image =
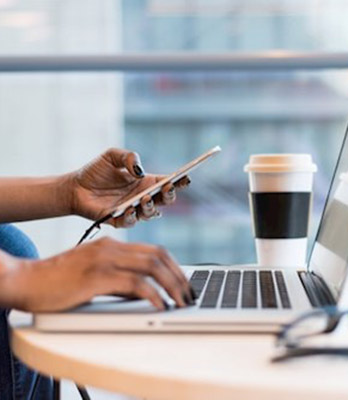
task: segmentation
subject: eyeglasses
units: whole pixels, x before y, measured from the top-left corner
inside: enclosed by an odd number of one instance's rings
[[[333,333],[338,326],[343,316],[348,315],[348,310],[341,311],[335,306],[328,306],[304,314],[297,318],[289,324],[285,325],[283,329],[278,333],[277,337],[276,346],[283,349],[282,354],[272,358],[272,362],[277,362],[296,357],[324,354],[348,356],[348,347],[327,346],[323,346],[321,341],[317,346],[303,344],[310,338],[316,336]]]

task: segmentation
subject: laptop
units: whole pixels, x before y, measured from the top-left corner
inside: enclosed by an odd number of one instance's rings
[[[275,332],[300,313],[319,307],[338,304],[339,306],[348,299],[346,280],[348,252],[348,144],[346,132],[330,186],[321,220],[307,268],[288,267],[270,268],[266,266],[246,265],[227,265],[181,266],[198,296],[196,305],[185,308],[175,308],[174,303],[169,311],[158,311],[146,300],[128,300],[112,297],[99,297],[88,303],[64,312],[34,314],[34,326],[41,331],[84,332]],[[165,298],[170,303],[171,299]]]

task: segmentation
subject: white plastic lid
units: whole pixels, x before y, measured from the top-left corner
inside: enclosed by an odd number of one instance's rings
[[[317,166],[313,163],[312,158],[310,154],[258,154],[256,155],[251,155],[249,159],[249,164],[245,165],[244,170],[246,172],[260,172],[264,173],[271,172],[317,172]]]

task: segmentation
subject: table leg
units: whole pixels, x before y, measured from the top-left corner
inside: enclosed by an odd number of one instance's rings
[[[53,399],[56,400],[60,400],[60,381],[54,380],[53,383]]]
[[[83,400],[91,400],[91,399],[87,391],[84,387],[79,387],[81,386],[76,385],[77,389],[78,390],[80,395]]]

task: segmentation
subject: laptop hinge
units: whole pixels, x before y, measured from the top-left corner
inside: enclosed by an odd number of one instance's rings
[[[324,280],[313,272],[299,271],[298,274],[301,281],[303,285],[310,302],[313,307],[322,307],[330,305],[335,305],[336,301],[331,293]]]

